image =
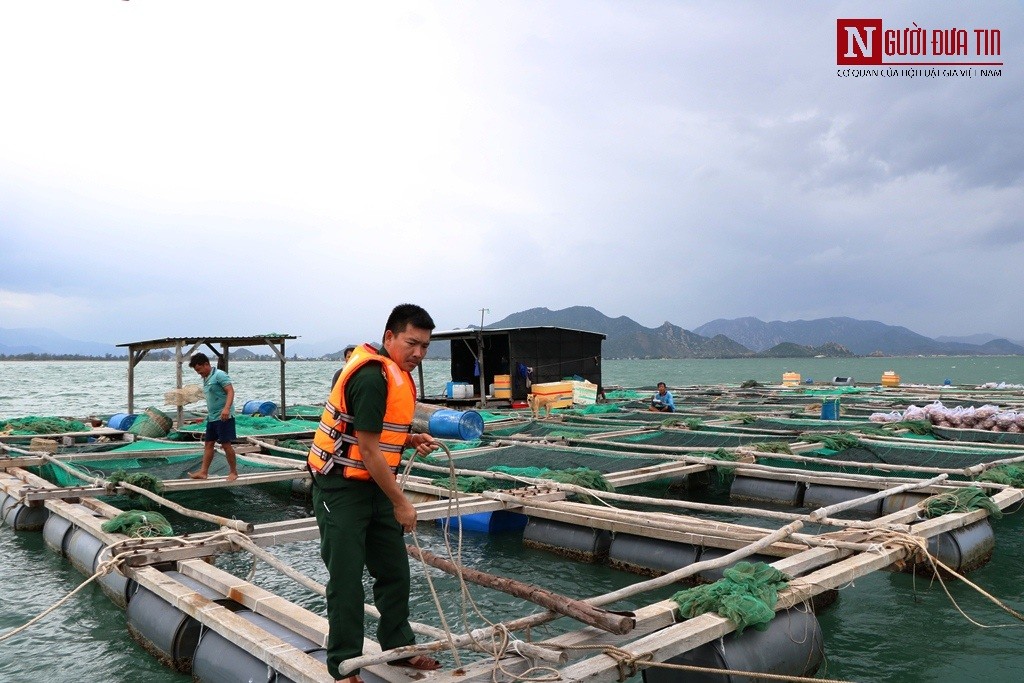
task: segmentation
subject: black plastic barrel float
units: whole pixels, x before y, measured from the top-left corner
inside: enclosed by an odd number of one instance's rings
[[[304,500],[310,500],[312,483],[311,478],[297,478],[292,480],[291,481],[291,493],[292,497]]]
[[[925,494],[910,491],[891,495],[882,500],[881,515],[884,516],[906,509],[926,499],[929,496]]]
[[[129,632],[143,647],[168,667],[187,673],[192,670],[194,654],[199,641],[202,628],[200,623],[146,588],[140,587],[130,598],[126,612]],[[177,571],[168,571],[164,574],[214,602],[234,611],[242,609],[242,605],[221,595],[211,588]]]
[[[699,572],[695,577],[698,582],[705,583],[710,583],[718,580],[724,577],[724,570],[729,568],[730,564],[725,567],[709,569]],[[698,560],[703,561],[716,560],[734,551],[731,549],[723,549],[711,547],[702,547]],[[778,560],[779,558],[761,554],[755,553],[743,559],[749,562],[759,562],[770,563]]]
[[[788,676],[813,676],[823,660],[823,639],[817,619],[810,611],[794,608],[777,613],[766,632],[748,628],[741,634],[732,633],[670,659],[666,663]],[[646,683],[744,683],[755,680],[749,677],[730,674],[716,674],[653,667],[643,670],[643,678]]]
[[[805,486],[802,482],[760,478],[747,476],[737,476],[732,483],[730,490],[730,499],[754,501],[797,507],[802,505]]]
[[[530,518],[524,530],[523,543],[526,547],[548,550],[567,557],[587,562],[602,561],[607,558],[612,536],[608,531],[579,526],[540,518]]]
[[[43,527],[43,535],[44,541],[49,548],[54,551],[66,556],[68,552],[68,545],[74,526],[71,521],[57,514],[52,514],[48,518]]]
[[[77,527],[72,531],[68,541],[66,555],[77,570],[87,576],[91,576],[96,570],[101,562],[110,559],[109,551],[105,551],[105,544],[82,527]],[[97,579],[104,592],[119,606],[123,608],[128,604],[130,594],[136,587],[136,583],[130,582],[120,571],[114,570]]]
[[[960,573],[966,573],[985,565],[989,562],[995,547],[994,532],[988,519],[986,518],[966,526],[940,534],[928,540],[928,551],[946,565]],[[934,573],[930,563],[919,563],[914,566],[914,572],[928,574]]]
[[[853,500],[877,493],[879,489],[869,489],[854,487],[808,483],[806,487],[803,502],[803,507],[815,509]],[[882,499],[878,499],[834,514],[836,518],[874,519],[881,515]]]
[[[671,572],[696,562],[699,555],[699,548],[691,544],[681,543],[660,539],[655,539],[619,532],[611,539],[608,555],[608,561],[611,566],[619,569],[647,575],[656,576]]]
[[[204,683],[284,683],[290,680],[247,651],[211,629],[205,629],[195,650],[192,668],[193,678]],[[315,658],[326,661],[326,651],[318,644],[290,630],[268,618],[243,608],[235,613],[259,628]]]
[[[29,506],[22,503],[16,498],[5,493],[0,493],[0,517],[6,525],[17,531],[38,531],[42,529],[49,514],[49,510],[43,506]]]

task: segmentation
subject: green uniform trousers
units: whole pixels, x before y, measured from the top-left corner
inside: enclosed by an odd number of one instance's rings
[[[409,621],[410,570],[402,529],[395,518],[393,504],[374,482],[345,479],[340,475],[315,476],[312,491],[314,510],[321,536],[321,555],[330,576],[325,589],[329,630],[327,649],[328,672],[336,678],[342,678],[358,672],[341,672],[338,668],[342,661],[362,655],[364,631],[364,604],[363,571],[364,565],[373,579],[374,604],[381,614],[377,631],[377,640],[383,650],[414,644],[415,640]]]

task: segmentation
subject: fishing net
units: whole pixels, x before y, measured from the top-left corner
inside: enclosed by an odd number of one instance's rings
[[[456,468],[486,472],[498,466],[513,468],[539,468],[550,470],[552,464],[557,464],[560,469],[588,468],[605,474],[650,466],[665,462],[665,458],[638,456],[634,454],[609,452],[605,454],[584,452],[558,444],[517,444],[495,448],[480,449],[459,455],[454,461]],[[426,458],[417,458],[416,462],[422,461],[431,465],[448,467],[448,458],[441,456],[433,455]],[[434,472],[418,471],[414,462],[412,472],[428,477],[436,477]]]
[[[600,443],[587,444],[598,447],[621,448],[625,445],[634,444],[641,444],[674,447],[726,448],[752,444],[767,439],[764,434],[752,433],[748,434],[732,433],[724,433],[707,430],[693,431],[689,430],[669,429],[649,431],[637,434],[624,435],[602,439]],[[604,447],[600,444],[610,444]]]
[[[484,436],[485,440],[491,440],[505,436],[512,436],[516,435],[546,437],[583,438],[588,436],[613,431],[614,427],[587,426],[574,424],[554,423],[547,423],[539,421],[532,421],[513,424],[508,426],[496,427],[487,431]]]
[[[999,432],[987,430],[969,429],[961,429],[938,427],[932,425],[933,433],[938,439],[973,442],[980,442],[1013,445],[1024,445],[1024,433],[1006,432]]]
[[[630,390],[622,389],[620,390],[611,390],[606,392],[606,398],[610,400],[633,400],[646,398],[649,392],[643,392],[635,390]]]
[[[598,491],[614,492],[614,488],[605,478],[601,472],[584,467],[551,471],[540,476],[543,478],[548,479],[561,483],[574,485]]]
[[[0,433],[13,435],[56,434],[87,431],[86,425],[80,421],[53,417],[28,416],[4,421],[0,421]]]
[[[621,412],[622,410],[620,406],[616,404],[593,404],[573,409],[573,414],[584,415],[598,415]]]
[[[278,434],[299,434],[313,432],[319,427],[319,421],[300,419],[281,420],[276,417],[240,414],[235,416],[236,433],[239,437]],[[180,432],[201,435],[205,433],[206,421],[196,424],[182,425],[178,428]]]
[[[1024,467],[1017,465],[1003,465],[986,471],[979,476],[976,480],[1002,484],[1024,489]]]
[[[119,514],[101,525],[103,531],[109,533],[121,533],[130,537],[139,537],[174,536],[172,525],[158,512],[130,510]]]
[[[800,441],[812,443],[821,443],[824,448],[835,451],[841,451],[856,447],[861,443],[857,436],[846,432],[841,432],[837,434],[823,435],[819,436],[813,435],[803,435],[799,437]]]
[[[793,454],[789,444],[784,442],[759,442],[752,444],[752,447],[756,451],[768,453],[776,453]]]
[[[183,406],[200,401],[205,397],[202,388],[198,385],[187,385],[179,389],[173,389],[164,393],[165,404],[173,406]]]
[[[163,488],[162,484],[159,479],[150,474],[143,472],[137,472],[129,473],[124,470],[116,470],[107,480],[115,485],[123,482],[158,494],[162,492]],[[142,495],[136,492],[127,492],[128,498],[136,498]]]
[[[927,517],[932,518],[955,512],[968,512],[972,510],[983,509],[988,511],[990,516],[997,519],[1002,516],[1002,512],[986,493],[977,487],[966,487],[932,496],[921,503]]]
[[[455,490],[467,493],[477,493],[502,487],[505,482],[497,481],[493,481],[480,476],[457,476],[455,479]],[[452,483],[450,477],[438,477],[431,480],[432,485],[445,489],[452,490]]]
[[[690,618],[709,612],[715,612],[735,623],[737,634],[749,627],[764,631],[774,617],[779,591],[787,587],[790,580],[788,576],[767,564],[742,561],[723,572],[723,578],[711,584],[695,587],[678,592],[671,597],[679,606],[681,617]]]

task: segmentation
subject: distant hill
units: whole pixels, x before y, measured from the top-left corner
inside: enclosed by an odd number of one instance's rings
[[[830,358],[847,358],[856,356],[850,350],[839,344],[832,342],[828,342],[818,347],[812,347],[795,344],[791,342],[784,342],[754,355],[758,357],[765,358],[809,358],[822,356]]]
[[[493,328],[532,326],[556,326],[602,333],[608,336],[602,347],[602,353],[605,358],[719,358],[742,357],[750,355],[750,350],[728,338],[718,335],[707,337],[686,330],[667,322],[657,328],[647,328],[627,317],[611,318],[591,307],[577,306],[555,311],[544,308],[534,308],[514,314],[486,326]]]
[[[0,328],[0,355],[14,355],[35,353],[42,354],[73,354],[103,357],[107,355],[127,356],[127,351],[110,344],[72,339],[63,336],[51,330],[39,328],[22,328],[6,329]]]
[[[752,316],[730,320],[722,319],[711,321],[695,329],[695,333],[703,335],[722,334],[760,353],[780,343],[789,342],[806,346],[819,346],[827,342],[835,342],[841,344],[857,355],[979,355],[1024,354],[1024,348],[1003,339],[992,340],[980,345],[961,342],[941,342],[914,332],[905,327],[889,325],[876,321],[868,321],[842,317],[808,320],[764,322]]]

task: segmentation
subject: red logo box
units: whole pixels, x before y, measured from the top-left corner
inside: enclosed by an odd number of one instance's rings
[[[836,44],[838,65],[881,65],[883,56],[882,25],[882,19],[837,19],[837,31]]]

